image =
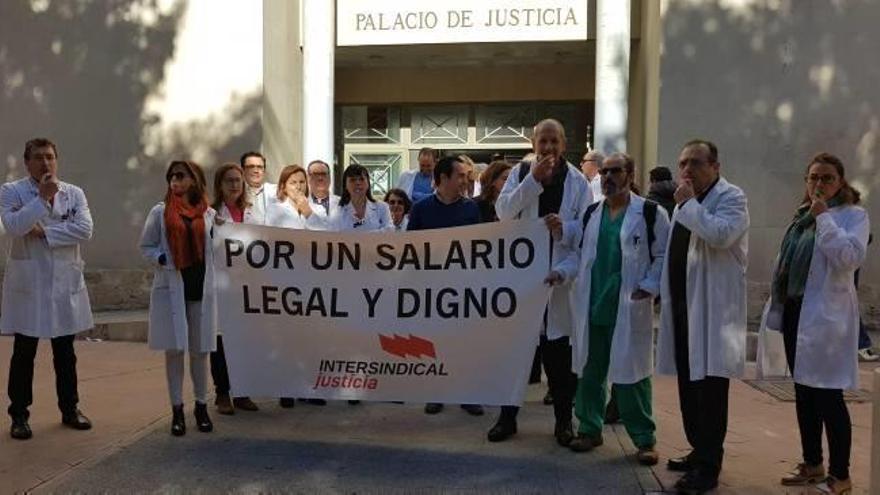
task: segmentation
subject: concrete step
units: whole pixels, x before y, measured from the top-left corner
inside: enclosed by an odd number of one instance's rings
[[[95,312],[93,316],[95,324],[94,328],[82,334],[83,338],[114,341],[146,342],[148,334],[148,310],[105,311]]]

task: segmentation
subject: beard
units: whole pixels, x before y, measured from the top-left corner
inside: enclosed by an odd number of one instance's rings
[[[606,181],[602,186],[602,191],[605,196],[612,196],[616,194],[620,191],[620,187],[616,183],[612,181]]]

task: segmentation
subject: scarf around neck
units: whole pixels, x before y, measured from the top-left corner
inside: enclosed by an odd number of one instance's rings
[[[793,220],[786,232],[780,250],[780,260],[773,279],[773,296],[780,302],[784,302],[789,299],[803,297],[815,242],[815,219],[810,212],[810,204],[804,204],[797,210]],[[827,202],[828,209],[838,206],[842,203],[839,194]]]
[[[165,204],[164,217],[168,244],[175,267],[179,270],[204,261],[205,237],[205,228],[204,215],[208,205],[204,200],[193,206],[187,200],[186,195],[180,196],[169,194]],[[185,217],[189,222],[185,221]]]

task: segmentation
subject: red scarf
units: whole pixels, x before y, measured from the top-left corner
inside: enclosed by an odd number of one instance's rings
[[[175,266],[179,270],[190,266],[198,262],[203,262],[205,245],[204,241],[205,229],[204,214],[208,207],[207,202],[203,200],[196,205],[190,205],[185,196],[177,196],[169,193],[165,203],[164,218],[168,243]],[[191,237],[187,239],[188,229],[183,217],[191,219]]]

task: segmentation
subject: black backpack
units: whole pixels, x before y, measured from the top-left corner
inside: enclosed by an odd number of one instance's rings
[[[655,240],[654,226],[657,213],[658,203],[651,200],[645,199],[643,207],[643,212],[647,229],[647,235],[649,255],[651,263],[655,260],[651,249]],[[585,229],[593,212],[598,208],[601,202],[595,202],[588,207],[584,214],[582,221],[582,230],[586,230]],[[579,245],[582,249],[583,243],[583,236]]]

